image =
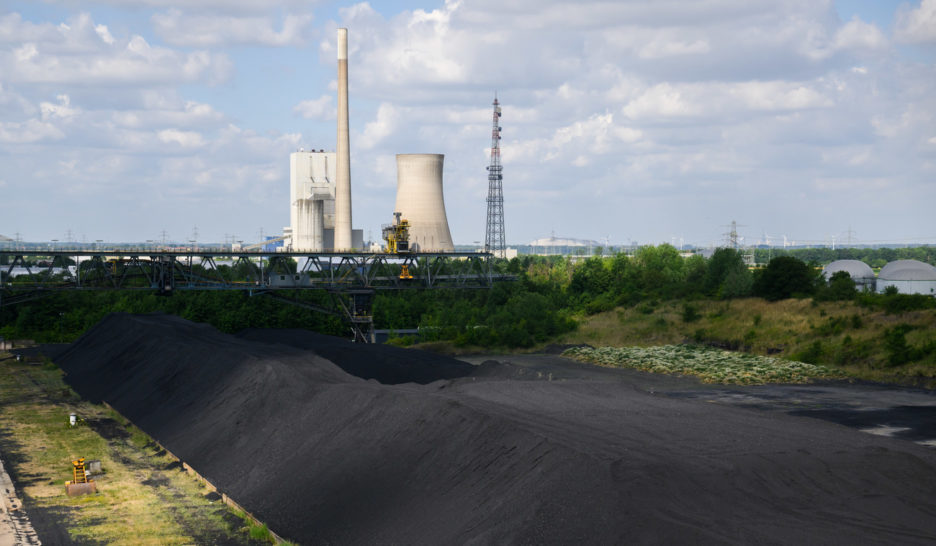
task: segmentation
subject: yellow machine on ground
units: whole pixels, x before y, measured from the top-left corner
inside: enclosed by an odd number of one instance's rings
[[[386,252],[394,254],[409,253],[409,222],[405,219],[401,219],[401,212],[394,212],[394,223],[392,224],[383,226],[382,231],[383,237],[387,244]],[[401,272],[399,276],[400,280],[409,280],[414,278],[409,271],[408,263],[401,266]]]
[[[73,467],[73,481],[65,481],[66,490],[67,496],[77,496],[96,493],[97,491],[95,481],[89,478],[85,466],[85,458],[82,457],[77,460],[72,461]]]

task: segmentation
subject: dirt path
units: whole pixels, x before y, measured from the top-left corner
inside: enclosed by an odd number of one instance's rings
[[[3,499],[0,503],[0,546],[29,546],[41,544],[36,533],[31,524],[28,516],[22,506],[22,502],[18,498],[13,484],[3,464],[3,454],[0,452],[0,495]]]

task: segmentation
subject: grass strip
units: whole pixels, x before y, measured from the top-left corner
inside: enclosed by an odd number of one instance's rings
[[[20,491],[27,513],[44,514],[46,523],[71,540],[80,543],[160,545],[217,543],[232,544],[264,544],[266,540],[252,538],[249,526],[193,478],[183,471],[180,463],[164,451],[143,432],[106,407],[84,401],[64,383],[61,371],[52,363],[19,363],[7,353],[0,352],[0,450],[9,464],[9,470]],[[80,457],[101,460],[104,473],[95,477],[98,494],[70,498],[65,493],[64,482],[73,478],[71,461]],[[69,416],[73,412],[79,417],[79,426],[69,426]]]

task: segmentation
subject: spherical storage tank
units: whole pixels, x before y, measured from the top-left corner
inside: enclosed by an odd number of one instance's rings
[[[936,295],[936,267],[916,260],[898,260],[889,263],[882,268],[877,278],[877,291],[883,293],[888,286],[895,286],[901,294],[915,294]]]
[[[410,248],[422,252],[455,251],[447,220],[444,202],[442,177],[444,154],[397,154],[397,194],[395,212],[401,213],[401,217],[410,223],[409,236]]]
[[[863,262],[858,260],[837,260],[825,266],[822,273],[827,282],[837,272],[844,271],[848,273],[859,290],[869,286],[873,288],[875,285],[875,276],[873,271],[870,266]]]

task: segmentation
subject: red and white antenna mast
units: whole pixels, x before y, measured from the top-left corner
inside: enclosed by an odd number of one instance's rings
[[[487,167],[488,173],[489,189],[487,199],[487,219],[484,251],[493,253],[494,257],[505,258],[506,254],[502,182],[502,168],[500,160],[500,137],[501,128],[499,124],[501,113],[501,109],[495,93],[493,104],[492,140],[490,165]]]

